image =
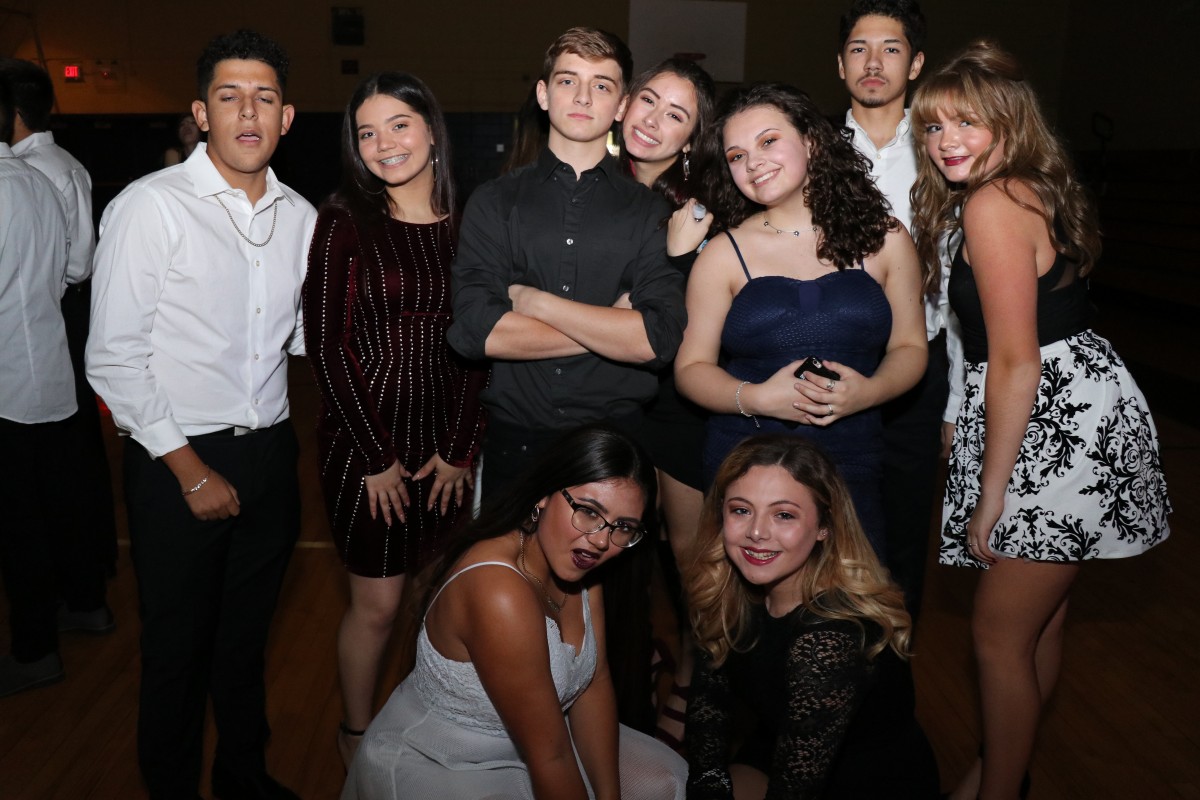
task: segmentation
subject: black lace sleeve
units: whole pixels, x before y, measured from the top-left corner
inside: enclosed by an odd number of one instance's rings
[[[830,623],[814,629],[805,629],[789,646],[786,669],[786,713],[776,741],[766,800],[797,800],[820,797],[831,766],[847,729],[869,687],[873,668],[867,661],[862,649],[861,636],[850,623]]]
[[[688,764],[687,797],[691,800],[733,800],[732,785],[728,769],[730,742],[730,705],[732,701],[728,676],[719,669],[713,670],[710,656],[698,652],[688,705],[685,730]]]

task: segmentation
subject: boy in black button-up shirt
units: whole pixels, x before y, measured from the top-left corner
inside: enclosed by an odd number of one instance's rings
[[[670,213],[664,200],[632,179],[606,151],[608,131],[623,115],[630,62],[628,49],[616,36],[591,29],[575,28],[562,35],[548,50],[536,95],[550,122],[549,142],[536,162],[482,186],[472,197],[465,212],[453,274],[455,321],[448,334],[451,345],[466,357],[494,359],[492,383],[483,396],[491,417],[484,443],[484,491],[490,494],[563,429],[606,418],[636,433],[643,405],[656,394],[655,370],[673,359],[685,325],[684,276],[666,262],[664,221]]]

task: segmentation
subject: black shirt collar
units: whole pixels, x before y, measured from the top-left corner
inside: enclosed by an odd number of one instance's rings
[[[535,170],[536,174],[540,181],[548,180],[558,169],[565,166],[574,175],[574,168],[560,160],[548,147],[544,147],[539,155]],[[603,174],[611,181],[615,175],[620,174],[620,166],[616,158],[606,153],[599,163],[589,170],[585,170],[583,175],[596,170]]]

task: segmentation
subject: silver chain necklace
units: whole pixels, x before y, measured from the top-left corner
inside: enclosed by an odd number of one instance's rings
[[[234,218],[229,208],[224,204],[219,195],[215,195],[218,202],[226,212],[231,223],[240,237],[246,242],[252,246],[259,248],[265,247],[271,240],[275,231],[276,227],[278,213],[279,201],[278,197],[272,202],[273,210],[273,216],[271,228],[267,238],[261,243],[251,240],[240,228]]]
[[[564,592],[564,597],[561,603],[554,601],[551,597],[542,581],[535,575],[528,571],[525,561],[525,548],[526,534],[522,531],[519,535],[519,547],[518,564],[524,574],[534,581],[541,591],[548,606],[556,613],[560,613],[564,604],[567,600],[567,593]]]
[[[789,233],[798,238],[807,228],[803,228],[798,230],[793,230],[781,229],[771,224],[764,213],[764,227],[767,227],[773,230],[778,234]],[[817,232],[819,228],[817,225],[811,225],[811,232]]]

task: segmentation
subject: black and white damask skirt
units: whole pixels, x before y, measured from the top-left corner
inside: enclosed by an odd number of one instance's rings
[[[1141,553],[1167,538],[1170,506],[1160,459],[1157,435],[1145,398],[1109,342],[1089,330],[1041,348],[1041,376],[1033,410],[1005,498],[1004,509],[988,540],[992,550],[1005,557],[1058,562],[1127,557]],[[957,420],[943,510],[943,522],[939,561],[943,564],[984,567],[966,548],[966,527],[979,498],[984,440],[984,391],[987,363],[967,363],[963,402]]]

